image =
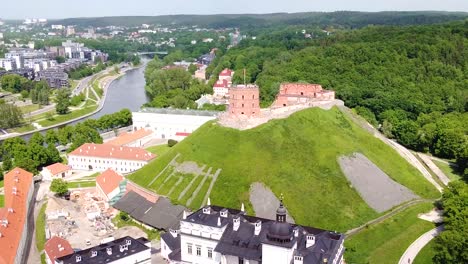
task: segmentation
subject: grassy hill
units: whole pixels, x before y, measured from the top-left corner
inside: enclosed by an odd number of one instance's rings
[[[283,191],[285,198],[285,204],[297,223],[335,230],[344,231],[377,216],[376,212],[369,208],[354,189],[350,187],[337,162],[338,156],[360,151],[396,181],[406,186],[421,197],[439,197],[438,192],[409,164],[392,149],[356,125],[336,108],[327,111],[316,108],[301,111],[285,119],[271,121],[254,129],[243,131],[222,127],[213,122],[206,124],[153,162],[128,177],[147,189],[152,179],[172,160],[177,153],[181,154],[177,161],[196,161],[199,165],[205,164],[214,168],[223,168],[210,195],[212,203],[230,207],[238,208],[242,202],[246,203],[248,211],[253,212],[249,203],[249,188],[251,183],[259,181],[265,183],[277,196]],[[158,186],[151,185],[150,189],[157,190]]]

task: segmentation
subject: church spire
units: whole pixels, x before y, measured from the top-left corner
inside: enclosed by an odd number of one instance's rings
[[[280,199],[280,203],[279,207],[276,211],[276,221],[281,222],[286,222],[286,210],[284,206],[283,205],[283,198],[284,198],[282,193],[281,192]]]

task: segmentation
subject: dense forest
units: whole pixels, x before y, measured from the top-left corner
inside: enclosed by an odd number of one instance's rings
[[[370,24],[379,25],[394,25],[427,24],[438,23],[467,18],[468,14],[461,12],[437,12],[433,11],[411,12],[365,12],[339,11],[330,13],[318,12],[290,13],[256,14],[246,14],[242,15],[236,14],[204,15],[181,15],[118,17],[86,18],[74,18],[52,21],[49,23],[55,24],[102,27],[111,25],[130,26],[138,26],[142,24],[181,25],[195,25],[212,28],[239,27],[246,29],[264,28],[275,26],[312,24],[320,26],[336,26],[350,28],[357,28],[366,26]]]
[[[273,102],[281,82],[299,82],[318,83],[327,88],[337,90],[337,96],[371,123],[380,129],[386,135],[415,150],[429,152],[444,158],[457,159],[461,172],[467,167],[468,101],[468,21],[437,25],[397,27],[391,26],[370,26],[359,30],[341,31],[330,37],[319,37],[312,40],[304,40],[302,34],[286,31],[262,35],[257,40],[243,41],[239,47],[231,49],[217,63],[213,70],[213,77],[226,66],[235,70],[234,82],[241,82],[242,69],[247,69],[247,81],[254,82],[260,86],[262,106],[267,106]]]

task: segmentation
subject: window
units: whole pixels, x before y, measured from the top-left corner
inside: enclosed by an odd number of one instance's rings
[[[197,245],[196,248],[196,254],[197,256],[201,256],[201,246]]]
[[[244,107],[244,104],[242,104],[242,107]]]
[[[242,95],[242,99],[244,99],[244,95]]]
[[[213,249],[211,248],[206,249],[208,250],[208,258],[212,259],[213,257]]]
[[[243,258],[239,258],[238,264],[239,263],[240,264],[244,264],[244,259]]]
[[[190,254],[191,256],[192,252],[192,244],[187,244],[187,248],[188,254]]]

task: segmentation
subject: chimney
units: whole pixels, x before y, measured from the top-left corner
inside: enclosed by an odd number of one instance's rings
[[[220,212],[220,216],[226,218],[228,217],[228,210],[225,208],[223,208]]]
[[[178,233],[178,231],[177,230],[169,229],[171,235],[175,238],[177,237]]]
[[[299,255],[295,255],[297,256],[294,256],[294,262],[292,263],[297,264],[303,264],[303,256]]]
[[[187,214],[185,210],[183,212],[183,219],[185,220],[187,218]]]
[[[210,206],[211,205],[211,201],[209,197],[208,196],[207,205]]]
[[[238,216],[236,217],[234,217],[233,220],[233,230],[236,231],[239,229],[240,225],[240,217]]]
[[[241,211],[244,212],[245,212],[245,207],[243,202],[241,206]]]
[[[306,237],[306,248],[308,248],[314,245],[315,243],[315,236],[311,234],[308,234]]]
[[[222,218],[218,217],[217,225],[218,227],[221,226],[221,219]]]
[[[255,226],[254,235],[258,236],[259,235],[261,231],[262,223],[260,220],[257,220],[255,224]]]
[[[294,237],[298,237],[299,233],[299,228],[297,227],[293,230],[294,232]]]
[[[208,206],[203,208],[203,213],[206,214],[210,214],[211,212],[211,208]]]

